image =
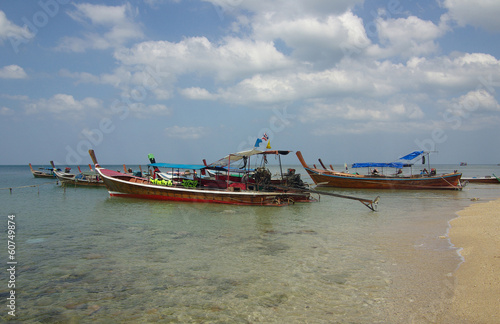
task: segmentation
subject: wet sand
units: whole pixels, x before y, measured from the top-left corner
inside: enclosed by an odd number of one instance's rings
[[[460,253],[464,260],[454,274],[456,286],[450,310],[460,323],[500,323],[500,199],[484,203],[480,202],[473,204],[458,213],[459,217],[452,220],[449,235],[451,242],[454,246],[461,249]]]

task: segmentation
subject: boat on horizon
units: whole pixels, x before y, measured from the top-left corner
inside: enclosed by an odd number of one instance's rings
[[[430,152],[419,151],[415,151],[400,158],[398,162],[382,163],[353,163],[352,168],[367,168],[368,173],[364,175],[359,174],[358,172],[354,173],[335,171],[331,166],[328,170],[324,165],[320,159],[319,161],[323,169],[320,169],[315,166],[312,168],[307,165],[300,151],[299,150],[296,154],[303,167],[317,186],[333,187],[337,188],[370,189],[414,190],[435,189],[462,190],[462,185],[460,181],[462,174],[457,172],[442,174],[437,174],[435,169],[431,169],[429,165],[430,173],[425,167],[419,174],[403,174],[402,169],[413,165],[412,161],[422,156],[422,161],[425,162],[425,157]],[[389,168],[397,171],[388,175],[383,173],[383,168]],[[378,171],[379,167],[382,171]]]
[[[317,201],[308,192],[287,186],[287,179],[297,179],[298,174],[283,175],[280,181],[271,179],[271,173],[264,166],[255,170],[255,173],[246,173],[236,181],[230,176],[223,178],[218,178],[202,175],[203,171],[208,169],[222,171],[234,170],[229,167],[239,161],[244,163],[243,171],[247,166],[248,160],[255,156],[265,157],[269,155],[284,155],[290,151],[262,151],[255,149],[230,154],[225,158],[208,165],[158,163],[154,160],[148,165],[154,170],[149,172],[152,176],[147,178],[139,177],[129,173],[123,173],[107,169],[100,166],[97,161],[94,150],[88,150],[97,171],[108,190],[110,196],[187,202],[217,203],[224,204],[262,206],[284,206],[299,202],[308,202]],[[173,170],[171,178],[161,176],[160,168]],[[174,177],[179,174],[180,170],[185,170],[181,177]]]

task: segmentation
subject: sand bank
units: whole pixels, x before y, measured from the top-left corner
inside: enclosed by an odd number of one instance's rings
[[[464,323],[500,323],[500,199],[483,203],[475,203],[458,213],[459,217],[451,221],[451,227],[449,235],[452,244],[456,247],[463,249],[459,252],[465,260],[454,274],[456,281],[456,288],[451,307],[451,311]]]

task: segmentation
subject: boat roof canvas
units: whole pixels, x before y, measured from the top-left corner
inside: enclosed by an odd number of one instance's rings
[[[400,169],[406,166],[411,166],[411,164],[407,164],[403,162],[377,163],[370,162],[366,163],[353,163],[352,168],[374,167],[388,167]],[[415,159],[424,154],[424,151],[414,151],[398,159],[401,161],[410,161]]]
[[[236,162],[244,158],[245,157],[250,157],[250,156],[263,153],[264,152],[253,147],[253,149],[230,154],[219,160],[210,164],[209,166],[218,166],[222,167],[227,166],[231,161],[231,163]]]
[[[393,168],[402,169],[404,165],[404,164],[400,162],[380,163],[374,163],[371,162],[367,163],[354,163],[352,166],[352,168],[357,168],[376,167],[389,167]]]
[[[404,156],[398,159],[403,160],[412,160],[418,157],[424,153],[424,151],[415,151],[411,153]]]

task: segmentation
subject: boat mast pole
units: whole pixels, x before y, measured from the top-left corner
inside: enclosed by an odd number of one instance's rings
[[[245,178],[245,189],[248,190],[248,181],[250,177],[250,174],[251,156],[248,156],[247,166],[246,167],[246,171],[243,177]],[[246,177],[247,176],[249,177]]]
[[[283,174],[281,161],[281,157],[279,153],[278,152],[279,162],[280,170],[281,178],[281,182],[283,182]]]
[[[226,183],[227,181],[227,188],[229,188],[229,182],[230,170],[229,172],[230,168],[230,160],[231,154],[229,154],[228,157],[228,163],[227,178]]]

